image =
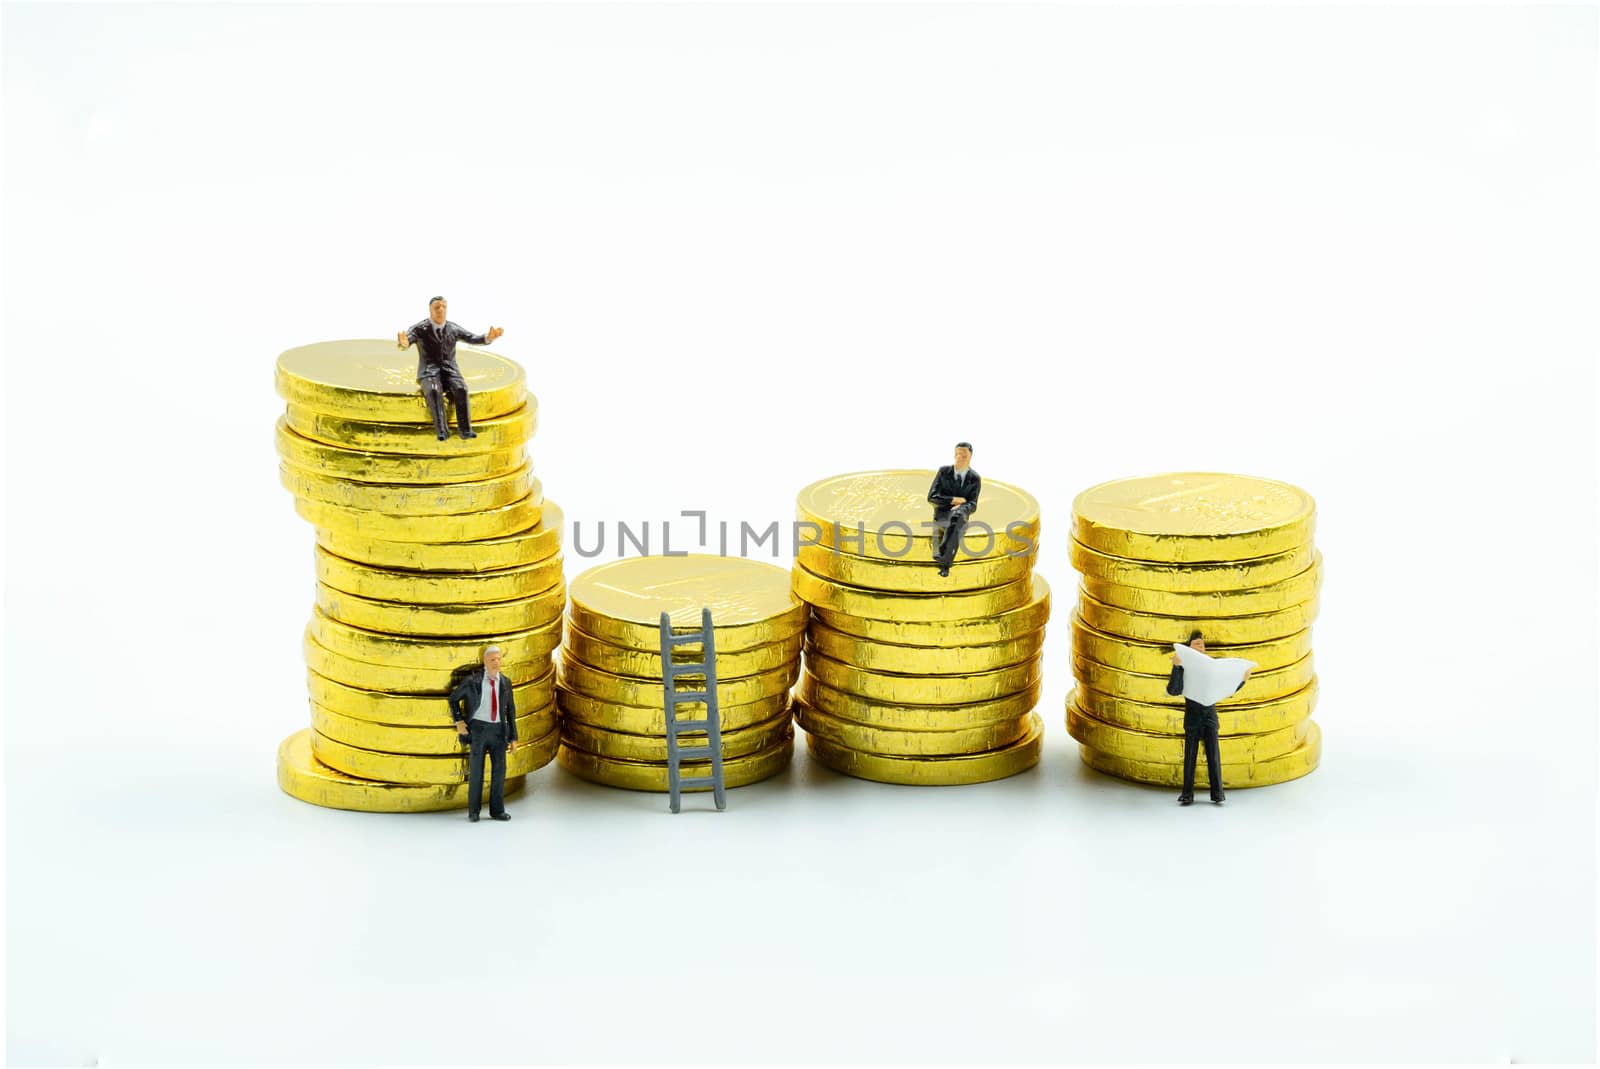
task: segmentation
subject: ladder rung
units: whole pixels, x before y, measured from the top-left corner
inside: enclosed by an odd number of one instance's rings
[[[673,691],[670,696],[673,701],[677,703],[689,703],[698,702],[703,703],[707,701],[708,695],[706,691],[686,692]]]
[[[688,760],[712,757],[716,752],[711,746],[699,746],[695,747],[679,747],[676,754],[680,760]]]
[[[708,775],[704,776],[680,776],[679,781],[680,786],[687,785],[696,785],[705,784],[709,785],[713,783],[714,777]]]
[[[709,731],[710,725],[709,720],[669,720],[668,722],[672,730],[676,733],[691,733],[696,731],[705,732]]]
[[[669,636],[669,641],[675,645],[694,643],[704,643],[705,637],[702,632],[695,632],[693,633],[678,635],[676,634]]]
[[[669,668],[670,672],[674,677],[687,674],[706,675],[707,665],[703,662],[694,662],[692,663],[672,663]]]

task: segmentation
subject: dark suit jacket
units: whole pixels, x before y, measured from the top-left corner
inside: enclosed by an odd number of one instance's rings
[[[471,721],[482,697],[482,690],[485,679],[485,670],[480,667],[466,676],[453,690],[448,699],[453,721]],[[499,712],[507,727],[507,743],[517,741],[516,726],[516,715],[512,683],[503,670],[499,676]]]
[[[456,344],[459,340],[478,345],[488,344],[487,335],[467,332],[452,321],[447,320],[442,329],[443,340],[436,336],[431,319],[424,319],[408,329],[407,336],[418,348],[418,361],[417,376],[419,380],[426,374],[438,374],[445,371],[459,373],[455,357]]]
[[[1197,732],[1205,728],[1216,728],[1218,724],[1216,705],[1203,705],[1185,697],[1185,715],[1184,724],[1186,733]],[[1173,665],[1166,690],[1169,695],[1177,696],[1182,694],[1184,668],[1180,665]],[[1245,681],[1241,681],[1235,693],[1245,685]]]
[[[958,496],[966,498],[966,504],[957,510],[962,519],[969,517],[976,508],[981,488],[981,478],[976,471],[969,466],[963,480],[958,483],[954,471],[954,465],[944,465],[938,469],[928,495],[928,501],[935,505],[935,521],[947,520],[952,514],[952,498]]]

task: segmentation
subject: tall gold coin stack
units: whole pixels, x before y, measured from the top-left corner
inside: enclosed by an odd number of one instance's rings
[[[668,790],[667,748],[660,632],[660,613],[667,612],[674,633],[700,632],[703,607],[712,610],[724,786],[735,787],[763,780],[787,768],[794,750],[789,694],[798,672],[807,607],[790,593],[787,571],[774,565],[744,558],[688,554],[626,558],[593,567],[572,581],[557,693],[562,719],[559,765],[584,779],[614,787],[663,792]],[[704,657],[701,643],[675,644],[670,655],[677,663],[697,663]],[[707,682],[702,674],[675,675],[678,690],[702,690]],[[709,773],[709,759],[681,762],[686,777]],[[705,706],[695,703],[678,706],[679,719],[701,719]],[[686,745],[705,745],[703,734],[679,736]]]
[[[312,725],[286,738],[278,753],[278,783],[288,794],[319,805],[366,811],[418,811],[467,806],[467,751],[453,728],[445,696],[464,672],[479,664],[486,645],[501,646],[505,674],[514,681],[517,744],[507,757],[507,793],[523,789],[525,776],[553,759],[559,741],[552,655],[558,645],[565,597],[560,549],[562,517],[531,473],[525,448],[536,424],[536,402],[517,363],[482,350],[460,347],[456,356],[468,388],[475,439],[437,439],[415,379],[416,349],[400,350],[393,341],[356,340],[315,344],[285,351],[278,359],[275,386],[288,405],[275,430],[281,483],[294,494],[297,513],[315,526],[316,603],[303,640]]]
[[[1303,776],[1316,768],[1321,752],[1320,728],[1310,718],[1317,695],[1310,636],[1322,577],[1321,556],[1313,547],[1314,501],[1304,490],[1272,480],[1230,474],[1176,473],[1106,482],[1081,492],[1074,501],[1071,560],[1082,579],[1072,625],[1072,653],[1076,688],[1067,696],[1066,723],[1086,765],[1126,779],[1174,787],[1182,783],[1184,699],[1166,694],[1174,647],[1198,629],[1210,656],[1247,658],[1258,666],[1240,691],[1217,705],[1223,788],[1269,785]],[[1209,786],[1202,746],[1196,762],[1196,785]]]
[[[921,785],[969,784],[1002,778],[1035,766],[1041,753],[1043,723],[1034,711],[1041,689],[1041,653],[1051,594],[1043,579],[1034,575],[1040,508],[1031,494],[985,477],[975,512],[948,576],[940,576],[934,557],[933,506],[927,501],[934,471],[898,470],[846,474],[812,483],[797,495],[798,545],[792,576],[794,592],[812,607],[805,648],[805,664],[795,699],[795,718],[807,734],[807,750],[823,764],[847,775],[890,783]]]

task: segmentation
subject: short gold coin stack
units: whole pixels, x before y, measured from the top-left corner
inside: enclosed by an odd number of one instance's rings
[[[1072,655],[1076,687],[1067,697],[1066,724],[1086,765],[1125,779],[1167,786],[1182,784],[1185,699],[1166,694],[1174,647],[1199,630],[1209,656],[1246,658],[1257,665],[1240,691],[1217,705],[1223,788],[1261,786],[1301,777],[1317,767],[1321,751],[1320,727],[1310,719],[1317,694],[1309,628],[1317,612],[1322,573],[1321,555],[1313,548],[1314,501],[1300,488],[1272,480],[1218,473],[1178,473],[1111,481],[1085,490],[1074,499],[1071,562],[1082,578],[1072,625]],[[1196,761],[1196,786],[1210,787],[1202,746]]]
[[[667,729],[661,651],[660,615],[666,611],[674,634],[700,632],[704,607],[712,613],[724,785],[731,788],[767,779],[788,767],[794,750],[789,694],[798,673],[807,607],[791,594],[786,570],[758,560],[702,554],[626,558],[593,567],[575,578],[569,590],[568,618],[560,660],[557,698],[562,714],[560,766],[582,778],[612,787],[661,792],[668,791]],[[674,644],[670,656],[678,664],[699,663],[705,655],[702,643]],[[705,675],[685,673],[673,677],[679,691],[704,691]],[[684,778],[707,775],[711,761],[702,759],[681,761]],[[697,702],[677,706],[679,720],[701,720],[706,707]],[[706,734],[679,733],[683,746],[704,746]],[[707,785],[684,785],[684,791],[707,790]]]
[[[367,811],[419,811],[467,806],[467,749],[452,726],[446,695],[492,643],[503,649],[503,671],[514,683],[517,743],[507,758],[507,793],[523,789],[526,775],[553,760],[559,740],[552,655],[559,644],[564,602],[560,510],[544,496],[525,455],[536,421],[536,404],[518,364],[480,349],[458,347],[457,360],[468,388],[474,437],[438,440],[415,380],[416,349],[400,350],[393,341],[355,340],[310,345],[286,351],[278,359],[275,386],[288,405],[275,430],[281,483],[294,494],[297,513],[315,526],[316,602],[304,638],[312,726],[288,737],[278,749],[278,779],[285,792],[316,805]]]
[[[843,474],[809,485],[797,497],[798,539],[792,578],[794,592],[812,608],[805,646],[805,665],[795,697],[795,718],[807,734],[807,749],[820,763],[850,776],[890,783],[917,785],[971,784],[1007,777],[1038,764],[1043,726],[1034,711],[1041,689],[1041,653],[1051,594],[1043,579],[1034,575],[1040,507],[1026,491],[986,478],[949,576],[939,576],[929,491],[934,471],[896,470]]]

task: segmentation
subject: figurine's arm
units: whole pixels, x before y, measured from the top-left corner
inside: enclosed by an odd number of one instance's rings
[[[508,748],[515,745],[517,741],[515,701],[514,696],[514,687],[508,685],[507,690],[508,697],[505,706],[505,712],[508,735]]]
[[[970,473],[967,481],[970,482],[970,491],[966,494],[964,504],[965,510],[968,515],[975,512],[981,490],[981,477],[975,473]]]
[[[397,338],[397,347],[403,350],[409,348],[413,341],[415,328],[409,328],[398,333]]]
[[[491,326],[486,334],[478,334],[462,333],[459,339],[475,345],[484,345],[489,344],[504,333],[503,328]]]
[[[454,725],[459,732],[465,730],[468,713],[465,706],[465,685],[463,684],[452,691],[447,699]]]
[[[939,473],[936,473],[928,494],[928,502],[942,508],[947,508],[951,506],[952,496],[939,493]]]
[[[1175,663],[1170,674],[1166,689],[1167,694],[1173,696],[1181,696],[1183,689],[1183,667]],[[1175,652],[1174,656],[1175,660],[1177,656]]]

